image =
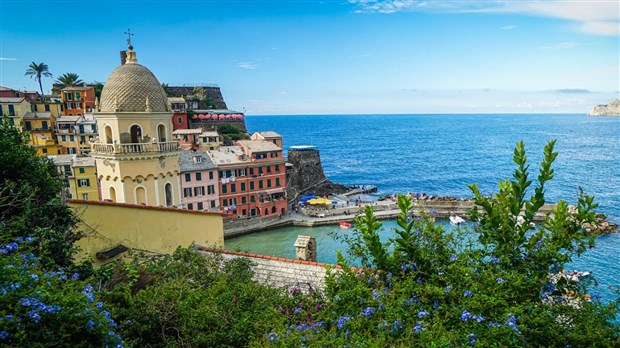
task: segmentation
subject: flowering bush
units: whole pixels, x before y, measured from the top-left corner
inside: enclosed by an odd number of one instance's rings
[[[91,285],[79,279],[79,275],[61,270],[47,271],[41,266],[40,259],[30,251],[30,244],[35,243],[34,238],[18,239],[0,246],[0,346],[25,346],[38,345],[42,346],[105,347],[117,347],[122,345],[122,340],[115,331],[116,324],[102,302],[97,299]]]

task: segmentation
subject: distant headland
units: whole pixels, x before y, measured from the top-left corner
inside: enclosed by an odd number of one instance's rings
[[[608,104],[600,104],[595,106],[588,114],[590,116],[620,116],[620,99],[616,99]]]

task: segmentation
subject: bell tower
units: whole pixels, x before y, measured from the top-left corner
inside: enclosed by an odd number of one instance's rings
[[[141,204],[153,206],[180,207],[179,170],[180,149],[178,142],[172,140],[172,113],[169,109],[165,92],[160,83],[150,70],[139,64],[129,39],[125,63],[117,67],[110,75],[96,104],[95,117],[100,131],[99,137],[91,146],[91,155],[95,158],[102,199],[122,203]]]

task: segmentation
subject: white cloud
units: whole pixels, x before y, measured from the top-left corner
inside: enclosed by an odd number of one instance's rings
[[[517,26],[515,25],[506,25],[508,26],[504,26],[499,29],[501,30],[511,30],[517,28]]]
[[[245,69],[247,69],[252,70],[257,68],[259,66],[255,63],[251,62],[239,62],[238,65],[238,67]]]
[[[558,44],[548,46],[544,46],[540,47],[540,49],[546,51],[550,51],[562,49],[570,49],[575,47],[577,45],[571,42],[563,42]]]
[[[18,59],[14,58],[0,57],[0,61],[15,61]]]
[[[366,12],[391,13],[408,11],[413,12],[423,11],[445,13],[473,12],[482,13],[513,13],[554,18],[558,18],[575,22],[577,25],[572,27],[579,31],[599,35],[620,36],[620,2],[616,0],[585,1],[450,1],[444,0],[430,1],[408,0],[349,0],[349,3],[356,5],[358,9],[354,12],[361,13]],[[502,28],[513,29],[510,25]]]

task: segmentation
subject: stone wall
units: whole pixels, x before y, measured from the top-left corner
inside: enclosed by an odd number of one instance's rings
[[[290,197],[295,197],[296,193],[301,193],[312,188],[314,186],[326,181],[327,179],[324,174],[320,158],[319,150],[315,149],[304,149],[302,150],[288,149],[288,162],[292,164],[293,168],[287,180],[287,188]]]
[[[296,288],[304,292],[315,291],[323,291],[325,287],[326,264],[324,263],[289,259],[264,255],[255,254],[214,249],[205,247],[197,247],[199,251],[206,254],[219,254],[226,260],[241,257],[249,258],[253,264],[254,278],[257,282],[270,285],[278,288],[285,287],[290,290]]]

